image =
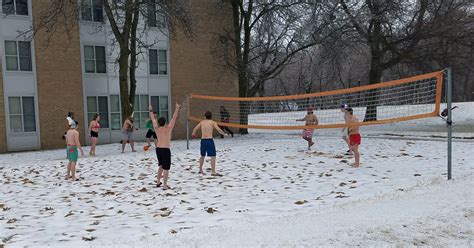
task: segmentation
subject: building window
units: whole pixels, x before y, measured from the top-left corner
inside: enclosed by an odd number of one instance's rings
[[[164,28],[166,27],[166,16],[162,13],[161,12],[161,8],[156,4],[156,0],[148,0],[147,13],[147,23],[149,27],[153,27]]]
[[[11,71],[32,71],[32,67],[31,48],[30,42],[24,41],[5,41],[6,70]]]
[[[14,133],[32,132],[36,132],[35,108],[34,97],[8,97],[9,110],[10,128],[11,132]]]
[[[169,96],[151,96],[151,104],[154,110],[158,112],[157,113],[159,117],[163,117],[167,120],[169,120],[168,98],[168,97]]]
[[[95,114],[99,114],[101,119],[100,122],[101,128],[109,128],[108,103],[108,97],[106,96],[88,96],[87,99],[87,108],[88,122],[89,124],[92,120]]]
[[[103,46],[84,46],[85,73],[106,73],[106,66],[105,47]]]
[[[167,75],[167,50],[165,50],[149,49],[149,56],[150,74]]]
[[[121,112],[120,98],[119,95],[110,95],[110,109],[111,125],[111,129],[114,130],[121,130],[122,125]]]
[[[135,96],[134,107],[134,116],[135,122],[134,122],[136,127],[143,128],[145,127],[145,121],[149,116],[148,108],[149,104],[149,100],[148,95],[137,95]]]
[[[3,14],[12,15],[28,15],[28,0],[2,0],[2,10]]]
[[[102,22],[103,22],[103,15],[102,0],[82,0],[81,5],[81,16],[83,21]]]

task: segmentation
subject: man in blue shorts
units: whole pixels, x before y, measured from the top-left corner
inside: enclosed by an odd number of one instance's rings
[[[216,150],[215,145],[213,139],[213,133],[214,129],[218,131],[222,136],[226,135],[226,133],[220,129],[216,122],[212,121],[212,114],[209,110],[205,114],[205,120],[203,120],[193,129],[192,136],[193,138],[197,138],[196,133],[200,128],[201,132],[201,146],[200,150],[201,156],[200,158],[199,173],[204,175],[203,168],[204,159],[206,155],[211,157],[211,164],[212,176],[222,176],[216,172]]]

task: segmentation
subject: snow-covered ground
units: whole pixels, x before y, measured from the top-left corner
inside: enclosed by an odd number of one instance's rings
[[[442,140],[424,140],[390,139],[369,135],[366,128],[362,144],[362,168],[351,168],[352,157],[342,155],[346,149],[338,135],[317,135],[314,151],[306,151],[304,141],[295,134],[256,134],[216,140],[218,151],[218,171],[225,176],[216,178],[209,175],[198,175],[199,140],[191,141],[191,150],[186,150],[186,141],[175,141],[172,145],[173,162],[170,181],[172,190],[165,191],[153,185],[157,166],[154,151],[120,154],[119,144],[98,146],[98,156],[81,158],[78,170],[79,182],[64,181],[66,163],[64,150],[38,151],[0,155],[0,208],[0,242],[8,247],[29,246],[33,247],[50,245],[57,247],[84,246],[125,246],[144,247],[169,246],[300,246],[304,245],[345,246],[416,245],[468,247],[473,245],[474,201],[474,164],[472,160],[473,140],[455,140],[453,147],[453,181],[446,181],[446,142]]]

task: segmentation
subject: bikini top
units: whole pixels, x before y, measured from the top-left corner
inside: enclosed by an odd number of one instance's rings
[[[93,125],[90,127],[95,129],[96,128],[100,128],[100,124],[96,121],[95,120],[95,125]]]

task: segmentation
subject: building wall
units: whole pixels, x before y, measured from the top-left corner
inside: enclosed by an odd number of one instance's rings
[[[6,152],[7,150],[6,126],[5,109],[4,101],[3,80],[2,65],[0,62],[0,153]]]
[[[215,44],[216,33],[223,32],[224,27],[228,30],[232,25],[232,14],[230,4],[226,1],[220,1],[207,0],[203,1],[192,1],[193,19],[195,26],[194,32],[195,36],[193,40],[188,39],[183,32],[178,31],[170,38],[171,70],[171,106],[173,111],[176,102],[183,104],[186,102],[186,93],[223,96],[238,96],[238,81],[236,75],[228,71],[223,70],[222,64],[218,64],[213,54],[213,48]],[[179,139],[186,138],[186,112],[183,107],[177,122],[173,137]],[[219,106],[214,105],[210,101],[209,104],[203,104],[199,106],[193,106],[193,111],[201,111],[203,116],[206,110],[212,111],[214,115],[213,119],[218,119]],[[196,123],[190,122],[190,131]]]
[[[74,112],[76,120],[83,120],[84,116],[83,91],[81,73],[81,58],[79,32],[78,26],[71,32],[72,37],[68,37],[60,29],[53,35],[42,32],[38,32],[35,38],[35,43],[37,83],[38,98],[41,141],[41,148],[45,149],[52,148],[64,147],[64,140],[61,138],[65,131],[66,115],[68,111]],[[49,0],[34,0],[32,5],[33,23],[37,23],[43,12],[48,5]],[[79,127],[79,132],[84,134],[84,126],[81,121]],[[81,141],[83,144],[85,135],[81,135]]]

